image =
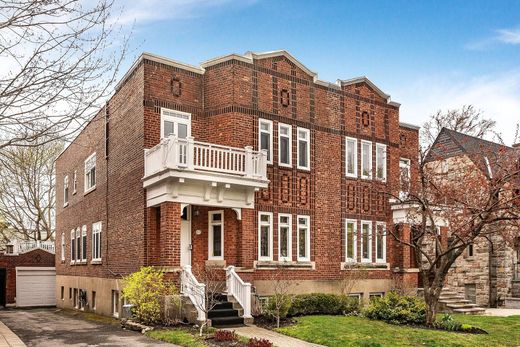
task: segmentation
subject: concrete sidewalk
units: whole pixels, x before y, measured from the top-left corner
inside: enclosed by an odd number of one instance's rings
[[[491,316],[502,317],[507,317],[515,315],[520,315],[520,309],[516,309],[498,308],[487,308],[485,312],[485,315]]]
[[[291,337],[281,334],[271,330],[265,329],[252,325],[250,326],[241,327],[233,328],[229,328],[225,329],[235,331],[239,335],[248,338],[252,338],[254,337],[268,340],[272,342],[275,346],[280,347],[324,347],[324,346],[316,344],[311,343]]]
[[[13,332],[3,323],[0,320],[0,347],[24,347],[26,346],[24,342]]]

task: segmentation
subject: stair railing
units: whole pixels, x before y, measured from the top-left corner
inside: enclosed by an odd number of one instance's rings
[[[206,289],[204,284],[199,283],[195,276],[193,274],[190,265],[184,265],[181,275],[181,293],[187,296],[191,301],[195,307],[197,311],[197,321],[206,321],[206,312],[205,291]]]
[[[235,266],[230,266],[226,268],[226,278],[227,294],[233,296],[242,307],[244,311],[243,318],[251,318],[251,283],[247,283],[242,280],[235,271]]]

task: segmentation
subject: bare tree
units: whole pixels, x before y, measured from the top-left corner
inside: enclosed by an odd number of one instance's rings
[[[278,266],[268,277],[271,289],[273,294],[268,299],[267,307],[264,307],[269,315],[273,316],[276,320],[277,327],[280,328],[280,319],[286,317],[292,301],[290,293],[293,285],[293,281],[288,280],[286,275],[285,275],[281,266]]]
[[[0,213],[7,227],[2,230],[2,238],[7,239],[15,238],[29,240],[47,240],[53,237],[54,229],[55,197],[55,182],[54,161],[64,147],[58,142],[52,142],[32,147],[22,147],[18,146],[0,149]]]
[[[368,270],[358,267],[355,263],[350,265],[346,265],[345,270],[342,274],[340,285],[340,289],[342,294],[347,296],[352,293],[354,286],[360,282],[368,278]]]
[[[460,109],[448,110],[444,112],[440,110],[430,117],[428,121],[424,123],[421,132],[421,140],[424,148],[428,148],[436,139],[442,128],[446,128],[480,138],[490,136],[503,143],[501,135],[495,129],[496,123],[493,119],[486,118],[482,112],[471,105],[465,105]]]
[[[487,147],[476,148],[474,155],[450,158],[449,170],[446,170],[445,157],[436,157],[430,151],[428,159],[422,151],[418,169],[417,189],[409,193],[405,199],[396,196],[392,197],[407,207],[406,224],[411,225],[411,235],[406,235],[400,230],[388,230],[397,241],[412,248],[414,252],[424,289],[424,296],[427,306],[426,323],[430,325],[435,321],[436,307],[449,270],[464,250],[478,238],[490,238],[497,234],[506,242],[511,241],[520,226],[520,205],[518,201],[520,194],[520,175],[519,152],[504,146],[492,146],[493,150]],[[446,234],[442,236],[441,227],[446,230]],[[470,161],[478,164],[470,165]]]
[[[98,109],[111,90],[125,53],[127,40],[119,34],[123,32],[112,23],[117,23],[112,15],[113,4],[112,0],[96,0],[92,1],[74,0],[0,0],[0,149],[10,146],[34,146],[60,138],[71,136],[89,120]]]

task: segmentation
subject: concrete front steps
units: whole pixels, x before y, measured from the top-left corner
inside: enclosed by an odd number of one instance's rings
[[[485,314],[485,308],[480,307],[469,300],[465,299],[464,295],[458,293],[447,288],[443,288],[443,289],[439,298],[438,309],[439,312],[448,313],[455,313],[472,315]]]

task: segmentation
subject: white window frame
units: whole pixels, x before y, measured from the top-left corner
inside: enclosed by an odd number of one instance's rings
[[[361,247],[361,262],[366,263],[372,263],[372,235],[373,225],[372,221],[362,220],[361,223],[360,243]],[[362,257],[365,249],[364,248],[363,240],[364,234],[363,227],[364,225],[368,225],[369,226],[368,235],[368,252],[369,258]]]
[[[160,139],[166,138],[164,136],[164,121],[169,121],[174,123],[174,128],[178,133],[178,124],[183,124],[187,126],[187,137],[191,137],[191,117],[192,117],[191,113],[184,112],[172,109],[165,108],[161,108],[160,132]],[[175,135],[178,137],[178,134]]]
[[[362,140],[361,143],[361,170],[360,174],[362,179],[372,179],[372,152],[373,148],[372,146],[372,142],[364,140]],[[364,155],[365,151],[364,150],[364,145],[368,145],[369,147],[369,155],[368,170],[369,174],[365,176],[364,172],[365,164]]]
[[[298,127],[297,128],[297,168],[302,170],[306,170],[309,171],[311,166],[310,159],[310,130],[306,128]],[[306,143],[305,145],[307,149],[307,153],[306,158],[307,166],[301,166],[300,163],[300,140],[304,140]],[[300,132],[302,132],[306,133],[306,139],[300,138]]]
[[[375,234],[375,244],[376,250],[375,254],[376,258],[376,263],[386,263],[386,250],[387,242],[386,240],[387,236],[387,232],[386,223],[384,222],[376,222],[376,226],[374,236]],[[382,236],[382,251],[383,257],[381,258],[378,257],[378,253],[377,250],[379,246],[378,235],[377,236],[379,226],[382,226],[384,232]]]
[[[411,160],[408,158],[400,158],[399,161],[399,196],[402,200],[408,197],[411,191],[405,192],[402,190],[401,181],[401,168],[404,167],[403,162],[407,162],[406,166],[408,167],[408,174],[409,190],[411,187]]]
[[[209,211],[208,214],[208,260],[224,260],[224,210],[216,210],[214,211]],[[214,252],[213,243],[214,239],[213,230],[213,226],[221,226],[221,256],[213,256]],[[221,215],[221,220],[217,222],[213,221],[213,215]]]
[[[80,241],[81,245],[81,261],[82,263],[86,263],[87,261],[87,253],[88,243],[87,230],[87,226],[83,224],[81,232],[81,237]]]
[[[259,212],[258,215],[258,261],[272,261],[273,257],[273,213],[269,212]],[[269,240],[268,244],[269,256],[262,256],[261,253],[262,244],[261,243],[261,230],[262,226],[269,226]],[[265,216],[269,216],[269,222],[262,222],[261,217],[267,215]]]
[[[92,262],[100,262],[102,259],[101,247],[102,231],[102,223],[100,220],[99,222],[93,223],[92,226],[92,240],[91,245],[92,243]]]
[[[350,263],[357,263],[357,220],[353,219],[345,219],[345,262]],[[353,258],[349,258],[348,255],[348,227],[349,223],[354,225],[353,234]]]
[[[75,248],[76,248],[76,230],[74,229],[73,228],[70,232],[70,246],[71,264],[75,264],[75,260],[77,252]]]
[[[64,262],[65,260],[65,235],[63,231],[61,234],[61,243],[60,247],[61,253],[61,261]]]
[[[376,162],[375,179],[384,182],[386,182],[387,178],[387,146],[384,144],[376,143]],[[383,168],[382,177],[378,177],[379,164],[381,160]],[[383,158],[380,157],[378,149],[383,149]]]
[[[350,177],[357,178],[358,174],[357,162],[358,160],[358,140],[355,138],[349,137],[345,137],[345,173],[347,177]],[[349,174],[348,170],[349,162],[348,149],[348,145],[351,141],[354,145],[354,157],[353,159],[354,163],[353,168],[354,172]]]
[[[293,215],[289,214],[280,213],[279,215],[278,213],[278,260],[281,261],[292,261],[292,216]],[[288,249],[287,253],[287,257],[282,257],[281,252],[281,228],[283,227],[287,227],[288,229],[288,240],[287,245]],[[288,223],[282,223],[281,221],[282,217],[284,217],[288,218]]]
[[[64,191],[63,189],[64,202],[63,207],[64,207],[68,206],[69,202],[69,177],[67,174],[64,178]]]
[[[117,290],[112,290],[112,315],[117,318],[119,318],[120,300],[120,292]],[[116,295],[117,293],[117,297],[116,299]]]
[[[73,195],[77,193],[77,170],[75,170],[73,174]]]
[[[81,228],[79,227],[77,228],[76,229],[76,234],[75,232],[76,238],[75,237],[76,244],[76,264],[82,263],[81,262]]]
[[[297,215],[297,259],[298,261],[302,261],[309,262],[311,257],[310,252],[310,246],[311,242],[310,237],[310,231],[311,227],[310,225],[311,219],[310,221],[310,216],[306,215]],[[306,255],[305,257],[301,257],[299,252],[300,246],[300,233],[301,229],[305,229],[306,237],[307,242],[305,246]],[[299,221],[301,218],[306,219],[307,222],[306,225],[302,225]]]
[[[262,145],[261,138],[262,133],[267,133],[269,136],[269,148],[267,152],[268,154],[267,163],[272,165],[273,161],[273,122],[270,120],[259,118],[258,127],[258,150],[262,152],[261,143]],[[269,129],[270,130],[262,130],[262,124],[267,124]]]
[[[96,152],[95,152],[89,156],[84,162],[84,192],[85,194],[95,189],[96,187],[98,177],[97,176],[97,159]],[[93,167],[95,174],[95,178],[93,186],[89,186],[90,182],[90,179],[87,179],[87,174],[91,171]]]
[[[279,166],[284,167],[292,167],[292,126],[287,124],[282,123],[278,123],[278,132],[279,136],[278,143],[279,143],[278,147]],[[281,140],[282,137],[288,139],[288,159],[289,163],[283,163],[281,160],[281,155],[282,151]],[[282,128],[288,129],[288,133],[285,135],[282,134]]]

